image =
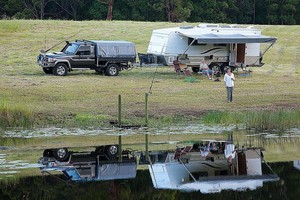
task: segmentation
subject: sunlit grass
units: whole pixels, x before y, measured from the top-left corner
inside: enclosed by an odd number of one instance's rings
[[[47,49],[73,35],[79,33],[68,40],[81,39],[126,40],[136,43],[137,52],[146,52],[150,37],[153,29],[186,25],[191,23],[143,22],[113,21],[61,21],[49,20],[45,21],[33,20],[0,20],[0,52],[0,71],[1,77],[0,82],[1,98],[10,100],[10,105],[16,105],[20,102],[38,118],[35,122],[37,126],[45,126],[49,124],[56,124],[62,126],[88,126],[93,125],[100,126],[108,124],[108,120],[117,119],[117,95],[122,94],[122,114],[124,123],[144,123],[144,93],[148,93],[156,68],[137,68],[127,71],[122,71],[118,77],[107,77],[87,70],[72,72],[67,77],[57,77],[50,75],[45,75],[36,63],[36,57],[41,49]],[[277,43],[264,55],[265,66],[253,69],[252,77],[240,77],[236,74],[236,86],[234,90],[234,101],[231,105],[226,102],[226,92],[223,82],[211,82],[205,77],[194,74],[192,81],[185,81],[185,77],[176,75],[171,67],[158,68],[149,99],[149,122],[152,126],[173,123],[199,123],[203,114],[216,111],[227,112],[229,117],[234,118],[231,113],[254,113],[246,120],[250,127],[251,118],[258,116],[255,112],[265,110],[276,112],[283,109],[292,110],[299,110],[300,102],[300,69],[299,64],[300,26],[259,26],[263,34],[278,37]],[[62,44],[50,51],[56,51],[62,49]]]
[[[227,125],[236,124],[236,125],[241,124],[245,125],[249,129],[255,129],[260,131],[267,130],[285,130],[289,128],[298,128],[300,125],[300,110],[283,110],[275,111],[264,110],[260,111],[250,111],[238,112],[220,111],[210,112],[204,115],[203,120],[204,123],[212,125],[219,124]]]
[[[5,101],[0,101],[0,127],[5,128],[12,127],[16,127],[27,128],[32,127],[34,121],[34,117],[32,111],[28,109],[24,105],[20,104],[16,105],[12,105],[9,103]]]

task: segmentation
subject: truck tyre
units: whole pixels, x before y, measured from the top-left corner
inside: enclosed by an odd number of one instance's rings
[[[67,148],[58,148],[60,149],[56,149],[54,153],[54,155],[55,159],[61,162],[66,161],[69,157],[69,153]]]
[[[43,67],[43,70],[45,74],[53,74],[53,68],[45,67],[47,68]]]
[[[53,74],[57,76],[66,76],[68,72],[68,68],[66,64],[62,63],[58,63],[58,65],[57,63],[53,70]]]
[[[200,71],[200,67],[192,67],[192,71],[195,73],[198,73]]]
[[[116,64],[109,64],[106,69],[106,71],[105,71],[107,76],[117,76],[119,73],[119,66]]]
[[[106,153],[108,156],[108,157],[113,158],[115,158],[118,154],[118,146],[114,145],[110,145],[105,147]]]

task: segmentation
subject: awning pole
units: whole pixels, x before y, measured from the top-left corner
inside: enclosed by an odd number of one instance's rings
[[[187,48],[180,56],[177,60],[180,60],[183,55],[187,52],[190,47],[194,42],[196,39],[195,37],[194,39]]]
[[[255,63],[264,56],[264,55],[275,43],[276,42],[272,42],[264,51],[255,62]]]
[[[189,174],[192,178],[194,181],[194,182],[198,182],[197,181],[190,171],[188,169],[184,163],[182,162],[181,158],[178,159],[180,162],[184,167]]]

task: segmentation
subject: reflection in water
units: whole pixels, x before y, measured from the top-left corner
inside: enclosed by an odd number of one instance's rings
[[[272,163],[272,169],[280,176],[280,181],[274,182],[264,183],[263,186],[253,191],[247,191],[243,192],[239,191],[241,184],[236,182],[230,183],[224,183],[222,187],[231,189],[235,187],[238,191],[221,191],[221,193],[205,195],[198,192],[183,192],[178,190],[160,190],[154,188],[148,170],[138,171],[136,180],[121,180],[86,183],[74,183],[64,177],[55,175],[28,177],[15,179],[2,179],[2,177],[17,176],[18,172],[25,169],[35,170],[39,172],[29,174],[40,174],[37,164],[27,160],[37,160],[40,153],[33,153],[34,150],[30,150],[28,154],[33,154],[24,158],[19,156],[24,152],[22,148],[16,149],[20,146],[27,145],[27,148],[37,145],[37,149],[41,151],[43,145],[56,146],[65,146],[66,143],[59,141],[61,137],[53,142],[47,138],[57,138],[51,136],[60,136],[69,135],[68,140],[71,140],[71,136],[77,140],[82,138],[79,135],[94,137],[94,135],[115,135],[120,133],[122,135],[133,135],[135,144],[137,141],[137,134],[145,134],[145,129],[135,130],[102,129],[89,131],[78,129],[66,129],[54,128],[50,129],[31,131],[8,131],[4,133],[5,140],[0,148],[2,154],[0,154],[0,199],[93,199],[193,199],[246,199],[297,199],[300,195],[300,172],[295,169],[292,162],[286,163]],[[147,132],[155,136],[168,135],[167,139],[162,141],[178,140],[179,134],[187,134],[183,136],[186,141],[189,133],[194,138],[199,136],[198,133],[220,133],[227,130],[232,130],[236,127],[207,127],[200,125],[199,126],[177,127],[173,127],[159,130],[155,129],[148,129]],[[278,143],[277,137],[270,137],[270,134],[262,133],[257,138],[251,136],[250,145],[257,143],[263,145],[276,142],[277,147]],[[210,185],[200,186],[203,192],[206,186],[208,191],[213,192],[219,192],[221,185],[219,182],[219,189]],[[290,132],[286,132],[282,135],[287,137],[300,135],[299,129],[295,129]],[[38,141],[39,136],[44,143],[34,144],[25,144],[30,141]],[[185,191],[187,187],[193,188],[196,185],[183,185]],[[99,136],[98,141],[104,141]],[[248,181],[247,186],[252,185]],[[20,137],[16,139],[9,137]],[[172,143],[172,147],[176,146]],[[260,182],[256,184],[260,186]],[[144,143],[144,140],[139,141]],[[8,148],[7,146],[13,146]],[[298,144],[290,143],[296,145]]]
[[[293,163],[295,168],[299,170],[300,170],[300,160],[295,160]]]
[[[31,130],[8,130],[1,134],[3,137],[26,138],[44,137],[63,136],[86,136],[109,135],[130,135],[143,134],[147,133],[156,135],[175,134],[193,134],[216,133],[223,133],[227,131],[240,130],[245,130],[245,126],[235,126],[237,125],[224,126],[218,125],[210,126],[202,124],[196,124],[198,125],[178,126],[174,126],[159,128],[148,128],[144,127],[136,129],[122,129],[114,127],[112,128],[93,128],[89,129],[73,128],[61,128],[57,127],[39,128]],[[280,133],[281,137],[300,137],[300,128],[292,128],[287,130],[282,133]],[[278,134],[266,133],[261,133],[257,135],[261,135],[266,138],[274,138],[279,137]]]
[[[35,169],[42,166],[41,164],[31,163],[26,162],[22,160],[7,161],[6,158],[7,155],[5,154],[0,154],[0,180],[6,177],[11,177],[12,175],[20,173],[20,170],[24,169],[28,169],[32,168]]]
[[[202,193],[217,193],[222,191],[223,190],[234,190],[241,191],[250,190],[254,190],[258,188],[263,186],[264,180],[228,180],[226,181],[222,180],[220,181],[213,181],[199,182],[184,184],[179,187],[180,190],[185,191],[199,191]]]
[[[245,200],[248,199],[273,199],[277,200],[287,199],[296,200],[300,195],[300,173],[293,166],[292,162],[283,162],[279,163],[272,163],[271,166],[280,177],[281,181],[265,183],[262,187],[252,191],[251,190],[243,191],[222,191],[221,193],[211,194],[202,194],[198,192],[184,192],[176,190],[159,190],[153,188],[150,176],[148,170],[138,171],[136,179],[130,180],[121,180],[97,182],[76,183],[66,180],[61,176],[40,176],[24,178],[20,179],[18,182],[6,183],[0,183],[0,199],[85,199],[167,199],[202,199],[206,200],[239,199]]]
[[[2,136],[9,137],[15,137],[26,138],[41,137],[64,136],[79,136],[84,135],[84,136],[107,135],[114,135],[118,134],[123,135],[128,135],[143,134],[147,132],[151,134],[156,134],[160,135],[167,134],[188,134],[211,133],[221,133],[225,131],[230,131],[234,130],[237,126],[228,126],[226,127],[217,125],[215,126],[207,126],[203,124],[198,125],[180,126],[175,126],[160,128],[159,129],[155,128],[144,128],[146,127],[135,129],[131,129],[109,128],[94,128],[90,129],[72,128],[61,128],[57,127],[41,128],[33,130],[9,130],[4,132]]]

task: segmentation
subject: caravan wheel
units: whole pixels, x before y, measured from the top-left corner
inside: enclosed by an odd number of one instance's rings
[[[221,67],[217,64],[215,63],[213,63],[209,65],[210,70],[211,69],[216,73],[218,70],[220,72],[221,71]]]

